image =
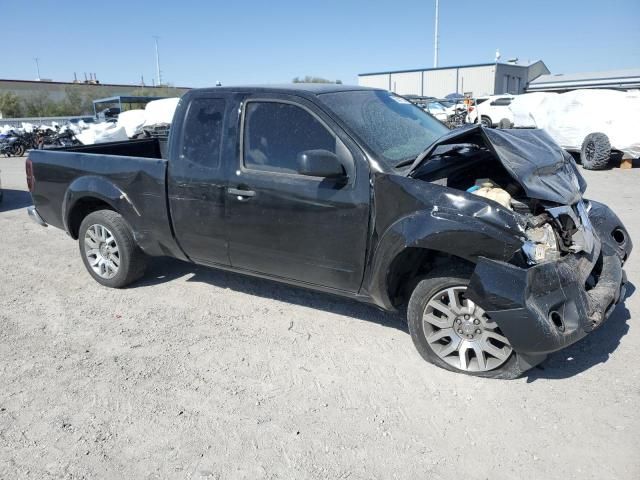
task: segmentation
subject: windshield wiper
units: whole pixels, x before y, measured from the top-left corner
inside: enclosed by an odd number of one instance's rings
[[[477,145],[468,143],[459,143],[461,144],[440,145],[437,147],[450,147],[439,153],[439,155],[446,153],[451,153],[456,152],[462,150],[466,148],[479,148]],[[400,168],[406,166],[415,162],[421,157],[429,150],[431,150],[431,146],[429,146],[419,154],[415,157],[404,159],[394,166],[394,168]],[[422,157],[421,161],[425,159]]]
[[[400,161],[396,164],[395,163],[394,168],[401,168],[405,166],[409,165],[413,163],[417,157],[409,157]]]

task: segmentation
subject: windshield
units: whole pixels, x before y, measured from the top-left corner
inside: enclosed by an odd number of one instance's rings
[[[391,167],[415,158],[437,139],[449,131],[447,127],[407,100],[387,91],[373,90],[349,91],[323,94],[319,95],[323,101],[341,120],[345,122],[376,156],[386,164]]]

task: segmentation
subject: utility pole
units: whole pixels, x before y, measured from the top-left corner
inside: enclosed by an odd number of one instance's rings
[[[37,81],[40,81],[41,77],[40,75],[39,64],[39,59],[38,57],[34,57],[34,60],[36,64],[37,72]]]
[[[438,59],[439,37],[438,33],[439,29],[439,0],[435,0],[435,18],[434,41],[434,68],[438,68]]]
[[[157,85],[160,86],[162,85],[162,80],[161,75],[160,64],[159,55],[158,42],[159,36],[154,35],[153,37],[155,41],[156,64],[157,81]]]

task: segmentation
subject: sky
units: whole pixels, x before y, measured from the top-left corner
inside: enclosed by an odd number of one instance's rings
[[[102,83],[140,83],[141,75],[149,85],[155,76],[154,35],[158,35],[162,80],[176,86],[195,87],[213,86],[218,80],[225,85],[290,82],[293,77],[311,75],[356,84],[358,73],[429,67],[433,67],[434,0],[341,0],[306,1],[278,0],[179,1],[65,0],[0,0],[3,45],[0,63],[0,79],[35,79],[37,75],[35,57],[39,58],[41,78],[71,82],[75,71],[81,80],[86,72],[95,72]],[[640,67],[640,0],[527,0],[440,0],[440,35],[439,66],[492,62],[499,48],[503,61],[517,56],[521,63],[542,59],[554,74]]]

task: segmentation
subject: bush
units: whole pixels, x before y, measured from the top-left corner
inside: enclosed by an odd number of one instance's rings
[[[7,118],[18,117],[22,116],[23,110],[20,98],[16,95],[10,92],[0,94],[0,111],[1,117]]]

